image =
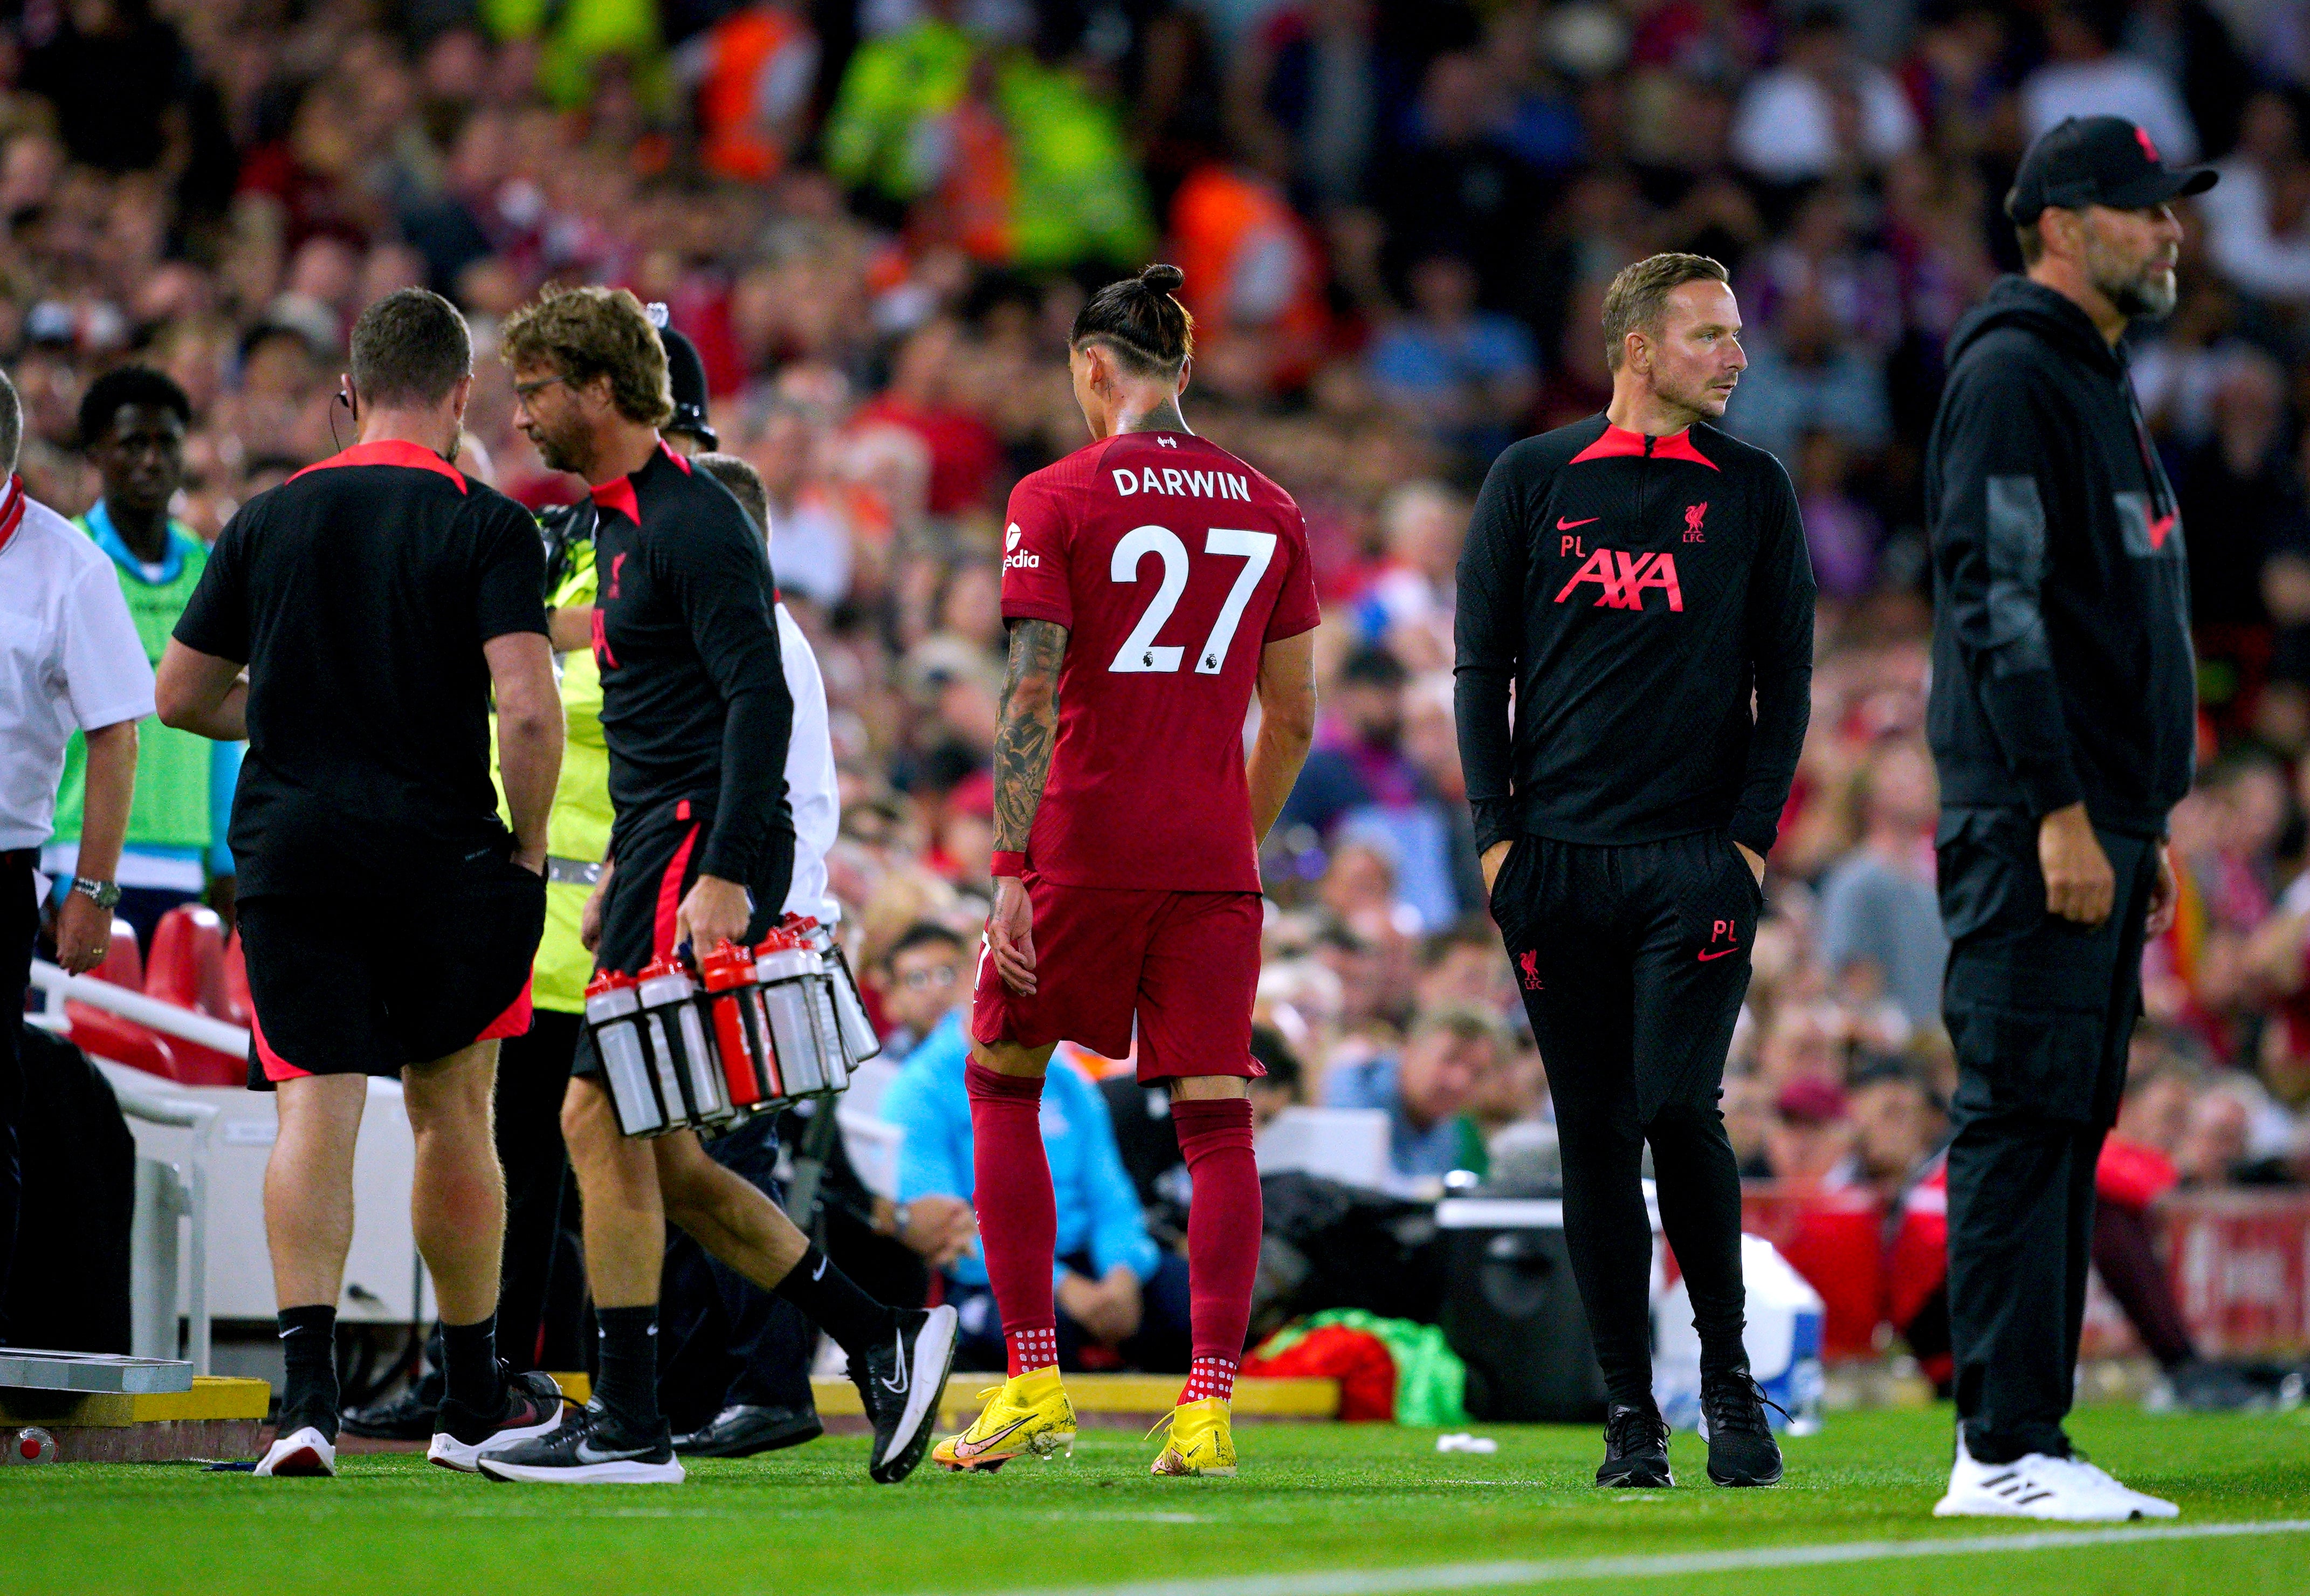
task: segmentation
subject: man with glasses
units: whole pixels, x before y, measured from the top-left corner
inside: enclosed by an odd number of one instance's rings
[[[723,940],[757,942],[780,917],[795,872],[795,826],[784,769],[795,716],[773,612],[773,583],[761,535],[726,490],[669,448],[657,431],[673,417],[664,343],[630,292],[588,288],[548,291],[507,321],[499,343],[520,398],[515,419],[549,465],[585,478],[595,507],[595,558],[601,578],[588,631],[604,691],[601,717],[616,820],[602,879],[584,917],[599,970],[634,975],[653,960],[709,950]],[[875,1433],[869,1473],[879,1484],[903,1480],[923,1456],[952,1354],[952,1310],[897,1310],[864,1294],[753,1186],[710,1159],[688,1131],[642,1141],[620,1134],[595,1049],[582,1037],[561,1119],[581,1193],[587,1270],[601,1340],[594,1401],[553,1436],[483,1461],[491,1478],[515,1481],[678,1483],[683,1477],[658,1400],[658,1314],[665,1222],[679,1224],[724,1262],[791,1303],[841,1345]]]

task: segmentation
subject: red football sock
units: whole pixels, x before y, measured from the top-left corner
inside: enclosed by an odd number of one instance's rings
[[[1176,1132],[1191,1176],[1192,1191],[1188,1227],[1193,1371],[1181,1401],[1212,1396],[1231,1398],[1235,1370],[1243,1354],[1262,1238],[1262,1193],[1253,1149],[1253,1115],[1247,1098],[1177,1099],[1170,1105]]]
[[[1002,1316],[1008,1358],[1011,1377],[1057,1364],[1053,1282],[1055,1229],[1055,1197],[1038,1123],[1043,1078],[1005,1075],[971,1063],[965,1076],[971,1106],[975,1181],[974,1202],[987,1273]]]

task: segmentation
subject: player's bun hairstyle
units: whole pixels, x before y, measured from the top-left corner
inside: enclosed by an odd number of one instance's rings
[[[1128,372],[1137,376],[1175,379],[1194,353],[1194,317],[1174,295],[1184,283],[1184,272],[1169,264],[1147,265],[1136,277],[1124,279],[1102,288],[1080,309],[1071,331],[1071,347],[1096,341],[1109,347]]]
[[[612,404],[627,421],[653,427],[663,426],[674,413],[665,349],[640,301],[630,291],[591,286],[568,288],[548,284],[534,301],[517,309],[505,323],[499,336],[499,356],[509,368],[541,368],[558,373],[576,386],[585,386],[598,377],[608,377]]]
[[[188,397],[180,386],[164,373],[147,366],[131,364],[115,368],[100,375],[85,391],[78,412],[78,436],[82,447],[91,447],[109,433],[120,409],[133,404],[171,412],[188,428],[192,422],[192,407]]]

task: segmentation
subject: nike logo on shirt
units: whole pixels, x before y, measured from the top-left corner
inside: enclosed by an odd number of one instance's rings
[[[1593,523],[1602,518],[1598,516],[1574,520],[1560,517],[1556,525],[1559,531],[1566,531]]]
[[[1705,950],[1699,952],[1697,957],[1698,961],[1706,962],[1737,953],[1741,950],[1736,946],[1716,950],[1713,952]]]

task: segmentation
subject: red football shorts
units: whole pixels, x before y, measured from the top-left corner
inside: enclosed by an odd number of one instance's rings
[[[1032,906],[1038,992],[1023,997],[1006,987],[983,941],[970,1032],[980,1044],[1005,1042],[1033,1048],[1069,1040],[1110,1059],[1131,1054],[1136,1028],[1136,1069],[1141,1082],[1194,1075],[1255,1077],[1266,1072],[1249,1053],[1251,1019],[1260,961],[1263,898],[1254,892],[1183,892],[1075,887],[1052,883],[1030,872],[1022,878]]]

